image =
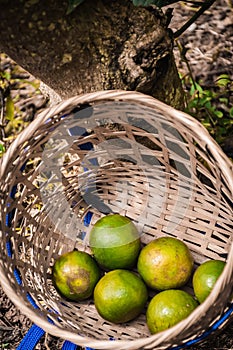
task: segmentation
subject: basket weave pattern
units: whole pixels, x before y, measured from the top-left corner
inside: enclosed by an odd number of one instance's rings
[[[199,336],[214,323],[231,304],[233,273],[233,254],[232,241],[233,215],[232,202],[233,186],[232,165],[204,128],[194,119],[148,96],[136,92],[106,91],[74,97],[40,113],[27,129],[12,144],[0,164],[1,219],[0,236],[0,277],[4,290],[20,309],[37,324],[50,333],[80,345],[101,349],[166,349]],[[150,336],[145,321],[145,314],[125,325],[114,325],[103,320],[97,313],[91,300],[79,303],[65,301],[58,295],[51,282],[51,267],[58,256],[75,248],[88,250],[88,234],[92,226],[99,217],[110,211],[126,215],[134,221],[141,233],[141,240],[145,244],[156,238],[167,234],[182,240],[189,246],[197,265],[208,259],[219,259],[227,261],[226,267],[210,296],[186,319],[170,329],[157,335]],[[32,308],[29,298],[35,303],[36,308]],[[185,288],[191,292],[191,284]],[[85,220],[91,214],[88,224]]]

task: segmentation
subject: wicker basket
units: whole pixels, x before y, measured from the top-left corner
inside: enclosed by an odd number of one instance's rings
[[[43,111],[13,142],[0,164],[0,184],[1,202],[0,279],[5,292],[20,310],[47,332],[79,345],[100,349],[156,349],[177,348],[200,341],[213,330],[220,329],[231,319],[232,310],[233,254],[232,239],[233,217],[232,200],[233,188],[232,165],[220,148],[212,139],[202,125],[191,117],[164,104],[151,97],[136,92],[114,91],[104,91],[74,97]],[[58,295],[51,282],[51,267],[58,256],[74,248],[88,250],[88,234],[94,222],[107,212],[117,212],[132,219],[138,227],[144,244],[159,236],[170,235],[186,242],[194,257],[196,266],[208,259],[220,259],[228,262],[209,297],[187,318],[168,330],[152,336],[148,332],[144,313],[134,321],[121,325],[110,324],[97,315],[92,299],[81,303],[68,302]],[[184,288],[192,293],[191,283]]]

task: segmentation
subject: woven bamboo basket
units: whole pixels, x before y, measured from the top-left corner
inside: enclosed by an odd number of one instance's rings
[[[79,345],[99,349],[161,349],[185,347],[203,339],[214,330],[222,329],[231,319],[233,304],[231,299],[233,286],[233,253],[232,240],[233,216],[232,201],[233,187],[232,164],[201,124],[187,114],[176,110],[149,96],[134,92],[116,91],[103,91],[73,97],[41,112],[31,124],[12,143],[0,164],[0,183],[1,203],[0,278],[4,291],[20,310],[45,331]],[[109,212],[117,212],[132,219],[140,231],[142,244],[146,244],[155,238],[166,235],[177,237],[189,246],[195,261],[195,267],[209,259],[218,259],[228,262],[209,297],[187,318],[170,329],[151,336],[146,325],[145,313],[127,324],[116,325],[103,320],[97,313],[91,299],[81,303],[69,302],[58,295],[51,281],[51,268],[55,260],[62,254],[75,248],[88,251],[88,233],[96,220]],[[184,289],[192,293],[191,281]]]

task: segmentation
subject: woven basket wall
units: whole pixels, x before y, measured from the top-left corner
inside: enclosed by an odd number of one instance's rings
[[[198,339],[232,307],[233,257],[232,237],[233,219],[232,197],[233,191],[232,164],[202,126],[193,118],[162,103],[153,98],[139,93],[120,91],[105,91],[74,97],[40,113],[32,123],[17,137],[0,163],[1,223],[0,232],[0,280],[5,291],[20,310],[46,331],[82,346],[87,346],[97,349],[166,349]],[[167,331],[151,336],[148,331],[144,314],[128,324],[117,325],[104,321],[97,313],[91,299],[80,303],[68,302],[58,295],[51,282],[51,267],[58,256],[76,247],[88,251],[88,233],[97,219],[108,212],[116,212],[131,218],[140,230],[141,240],[145,244],[158,237],[168,235],[181,239],[188,245],[194,257],[196,266],[208,259],[220,259],[227,262],[225,269],[208,298],[186,319]],[[192,294],[191,284],[184,288]],[[230,320],[230,314],[224,324]]]

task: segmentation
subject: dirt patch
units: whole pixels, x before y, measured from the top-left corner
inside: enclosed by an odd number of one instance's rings
[[[233,10],[229,1],[223,0],[218,0],[193,24],[177,39],[183,47],[187,50],[186,56],[189,62],[192,73],[196,81],[201,81],[203,86],[212,87],[217,77],[222,74],[228,74],[233,80]],[[196,9],[189,7],[183,3],[179,3],[174,6],[173,17],[170,26],[174,32],[182,27],[183,24],[195,13]],[[180,52],[177,46],[175,46],[174,51],[178,68],[182,74],[188,74],[187,66],[180,56]]]

